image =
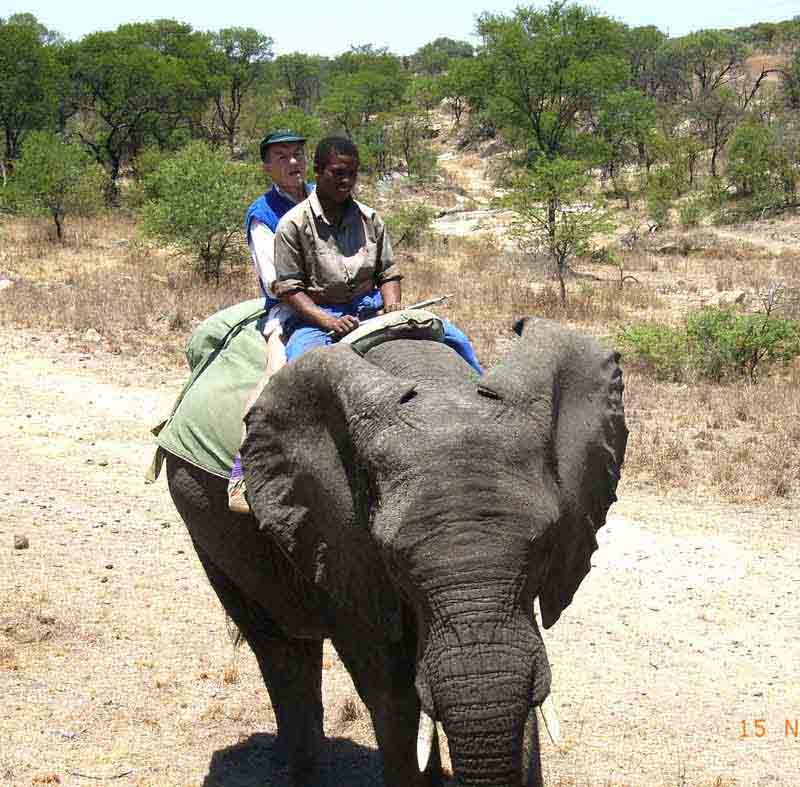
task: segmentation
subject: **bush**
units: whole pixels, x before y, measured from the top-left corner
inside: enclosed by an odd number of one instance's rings
[[[417,247],[421,241],[431,230],[431,223],[437,212],[424,205],[417,204],[410,206],[403,206],[385,215],[385,224],[394,247],[398,247],[402,244],[406,247]]]
[[[692,375],[719,382],[727,378],[743,377],[754,383],[760,371],[766,366],[787,362],[800,355],[800,323],[766,314],[743,314],[732,308],[705,308],[690,314],[683,329],[654,323],[635,323],[624,328],[617,336],[617,342],[622,350],[629,353],[661,380],[681,381]]]
[[[162,241],[174,244],[197,259],[207,281],[213,276],[219,281],[221,265],[235,247],[234,239],[240,235],[247,206],[262,187],[260,173],[255,166],[230,163],[224,151],[214,149],[203,142],[194,142],[161,163],[153,173],[145,178],[145,192],[148,198],[142,209],[143,227],[146,234]]]
[[[717,381],[729,376],[743,376],[753,382],[762,366],[788,362],[800,354],[800,323],[766,314],[739,314],[733,308],[723,309],[706,308],[688,316],[686,332],[691,349],[692,364],[701,376]]]
[[[91,215],[97,213],[104,205],[104,194],[109,180],[105,172],[80,145],[69,143],[54,133],[39,131],[30,134],[22,146],[22,153],[8,187],[7,202],[22,214],[50,216],[54,220],[59,241],[63,240],[63,221],[67,215]]]
[[[683,379],[689,362],[689,358],[685,331],[667,325],[649,322],[642,322],[627,326],[616,336],[616,342],[622,351],[631,355],[651,372],[658,380],[679,381]]]

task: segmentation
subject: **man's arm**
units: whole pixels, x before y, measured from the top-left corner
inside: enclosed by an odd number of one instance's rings
[[[299,238],[299,229],[293,222],[283,221],[278,226],[275,238],[275,257],[276,279],[275,290],[280,300],[288,304],[303,321],[327,332],[331,332],[341,337],[358,327],[359,323],[357,318],[347,315],[340,318],[336,318],[317,305],[305,291],[307,280],[304,255]]]
[[[253,218],[251,223],[249,247],[258,277],[264,290],[269,297],[276,298],[274,287],[277,277],[274,258],[275,235],[269,226]]]
[[[384,312],[388,313],[402,308],[401,303],[401,284],[400,279],[393,279],[386,282],[380,287],[380,291],[384,304]]]
[[[402,275],[398,265],[394,260],[392,248],[388,233],[383,222],[376,213],[374,219],[376,226],[377,244],[376,279],[384,304],[384,313],[400,310],[402,297],[401,284]]]

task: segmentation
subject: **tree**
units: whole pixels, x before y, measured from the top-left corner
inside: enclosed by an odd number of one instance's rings
[[[4,19],[0,18],[0,26],[5,25],[11,26],[26,27],[33,31],[39,40],[44,45],[51,45],[63,43],[61,34],[54,30],[50,30],[44,25],[32,14],[27,12],[11,14],[8,18]]]
[[[668,37],[656,27],[651,25],[632,28],[626,31],[625,35],[627,52],[630,64],[629,85],[653,99],[657,98],[661,94],[663,74],[660,67],[662,62],[659,54]]]
[[[7,164],[19,156],[21,144],[26,134],[32,130],[44,128],[55,123],[57,106],[58,65],[53,47],[45,45],[41,39],[42,33],[37,27],[29,22],[18,24],[13,21],[18,15],[0,25],[0,126],[3,130],[5,147],[1,159]]]
[[[401,104],[409,78],[398,59],[391,55],[387,51],[366,46],[354,48],[333,60],[330,67],[330,88],[318,107],[318,111],[333,124],[352,137],[356,128],[367,123],[371,117],[380,113],[390,111]]]
[[[320,100],[322,93],[322,86],[327,65],[326,59],[318,56],[299,53],[292,53],[285,55],[278,56],[275,61],[275,77],[278,88],[286,94],[286,105],[297,107],[307,112],[311,112]]]
[[[106,185],[106,173],[80,145],[67,143],[53,132],[37,131],[30,133],[23,144],[20,158],[11,182],[13,200],[21,212],[33,215],[49,215],[54,221],[58,240],[63,241],[63,219],[69,215],[90,215],[98,210],[103,203],[103,196]]]
[[[418,49],[411,58],[412,66],[415,72],[434,76],[442,74],[450,68],[455,60],[470,58],[474,55],[474,48],[469,42],[455,40],[447,37],[440,37]]]
[[[756,198],[759,204],[764,207],[784,202],[787,197],[793,193],[793,179],[785,152],[780,147],[774,131],[766,125],[751,120],[739,126],[733,134],[728,147],[728,156],[725,174],[728,180],[735,188],[739,197]]]
[[[273,57],[273,40],[252,28],[231,27],[221,30],[213,36],[214,45],[219,57],[217,58],[213,97],[215,109],[215,119],[224,134],[231,156],[235,153],[236,141],[244,98],[251,90],[258,79],[263,75],[265,66]]]
[[[800,46],[795,52],[790,62],[786,68],[782,70],[782,92],[786,106],[789,110],[796,110],[800,109]]]
[[[214,275],[218,283],[222,263],[231,249],[234,238],[241,233],[242,222],[247,206],[259,187],[260,176],[256,168],[230,162],[222,150],[212,148],[205,141],[194,141],[166,160],[145,181],[146,201],[142,209],[143,228],[148,235],[164,242],[171,243],[199,260],[202,273],[207,281]]]
[[[442,90],[442,83],[441,78],[429,76],[416,76],[409,81],[406,91],[406,100],[410,103],[426,111],[431,111],[440,103],[443,97]]]
[[[482,57],[488,61],[488,77],[489,111],[499,125],[552,159],[568,150],[582,114],[588,113],[609,93],[622,87],[628,75],[628,64],[620,53],[624,51],[624,25],[580,6],[554,2],[543,11],[532,7],[520,7],[510,16],[483,14],[478,21],[478,31],[483,40]]]
[[[440,78],[441,91],[449,106],[455,120],[458,125],[463,114],[468,108],[475,110],[483,107],[486,99],[486,62],[477,58],[471,59],[458,59],[451,63],[447,73]]]
[[[515,214],[510,233],[524,252],[531,254],[545,253],[550,259],[559,283],[561,304],[566,306],[566,293],[565,278],[569,270],[569,260],[587,252],[593,235],[611,231],[614,225],[601,200],[593,196],[590,191],[591,178],[586,163],[561,157],[550,159],[541,157],[530,170],[518,176],[503,201]]]
[[[628,89],[621,92],[608,95],[603,101],[596,122],[597,134],[602,143],[602,161],[612,179],[616,179],[620,169],[635,159],[641,164],[646,164],[656,124],[656,106],[653,100],[636,89]]]
[[[435,155],[432,151],[428,142],[430,126],[428,114],[413,105],[405,105],[392,115],[390,121],[390,147],[395,154],[399,156],[409,176],[425,177],[435,168]]]
[[[107,168],[114,189],[123,162],[134,157],[137,151],[154,139],[164,144],[170,134],[180,127],[186,127],[206,95],[194,69],[186,60],[161,52],[141,35],[135,26],[125,26],[121,31],[95,33],[65,48],[65,58],[72,78],[79,90],[72,127],[81,140]]]
[[[747,49],[735,36],[725,31],[717,30],[702,30],[688,35],[675,42],[686,64],[688,72],[693,78],[687,87],[690,96],[705,96],[731,82],[737,76],[737,70],[743,63],[747,54]]]

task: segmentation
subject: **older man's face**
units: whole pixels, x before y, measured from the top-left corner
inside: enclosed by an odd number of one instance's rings
[[[302,187],[305,177],[306,163],[304,143],[300,142],[274,143],[267,148],[264,169],[278,187],[285,191],[293,191]]]

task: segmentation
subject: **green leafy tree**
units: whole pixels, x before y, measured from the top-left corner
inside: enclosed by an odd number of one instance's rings
[[[484,14],[478,19],[478,31],[483,40],[482,56],[488,63],[489,111],[499,125],[524,142],[553,158],[568,152],[582,116],[596,107],[603,97],[623,86],[628,76],[628,64],[623,54],[625,41],[623,25],[581,6],[556,2],[541,10],[531,7],[519,7],[511,16]]]
[[[701,100],[720,88],[730,85],[735,78],[747,55],[747,48],[737,37],[728,31],[718,30],[702,30],[665,42],[662,52],[662,60],[669,64],[675,97],[680,97],[687,101]]]
[[[652,154],[650,150],[654,140],[656,121],[656,106],[655,101],[637,90],[629,89],[606,96],[601,106],[596,123],[597,135],[600,142],[600,155],[602,163],[614,183],[616,191],[625,195],[627,204],[629,200],[629,192],[625,184],[623,168],[634,161],[644,164]]]
[[[275,60],[275,79],[277,87],[285,96],[285,107],[294,106],[310,113],[315,108],[322,96],[322,88],[327,67],[327,59],[318,56],[299,53],[293,53],[285,55],[280,55]]]
[[[145,41],[134,26],[125,26],[121,31],[95,33],[66,48],[65,57],[72,78],[79,90],[71,127],[81,140],[108,169],[112,184],[116,184],[122,164],[135,156],[140,148],[155,140],[162,143],[177,128],[186,127],[207,95],[192,64],[179,57],[163,54],[149,42]]]
[[[779,206],[794,199],[796,174],[787,150],[781,145],[775,132],[771,127],[752,119],[738,127],[732,136],[727,152],[726,178],[736,190],[738,196],[749,199],[757,210]]]
[[[222,150],[212,148],[204,141],[193,141],[164,162],[145,181],[147,200],[142,209],[143,228],[146,234],[161,241],[173,244],[186,253],[195,257],[206,280],[215,277],[218,283],[223,262],[231,252],[236,238],[240,236],[243,217],[253,194],[260,188],[261,177],[257,168],[230,162]]]
[[[442,96],[447,102],[456,124],[460,124],[463,113],[468,109],[473,110],[480,110],[485,106],[487,97],[487,64],[485,60],[477,58],[459,59],[451,63],[447,73],[440,78]]]
[[[273,40],[252,28],[231,27],[221,30],[213,35],[214,46],[218,56],[215,60],[216,72],[213,82],[213,99],[215,111],[215,122],[221,130],[231,155],[234,155],[244,99],[253,89],[257,81],[263,77],[267,65],[273,56]]]
[[[446,72],[456,60],[472,58],[475,49],[469,42],[455,40],[447,37],[440,37],[418,49],[411,58],[411,62],[414,72],[435,76]]]
[[[787,108],[791,110],[800,110],[800,47],[798,47],[786,68],[782,69],[782,94]]]
[[[45,45],[62,44],[62,37],[57,31],[49,29],[43,24],[30,12],[12,14],[5,19],[0,18],[0,26],[5,25],[22,27],[26,27],[32,30],[36,35],[41,43]]]
[[[441,79],[433,76],[416,76],[411,79],[407,86],[406,93],[406,101],[426,111],[432,111],[441,101],[443,97]]]
[[[13,199],[19,211],[31,215],[49,215],[55,224],[58,240],[63,242],[63,226],[65,218],[70,215],[90,215],[98,211],[102,205],[107,176],[103,168],[97,164],[82,146],[68,143],[52,132],[36,131],[30,133],[23,144],[20,158],[11,182]]]
[[[409,77],[399,60],[384,50],[368,46],[353,48],[331,62],[329,79],[330,83],[327,93],[318,106],[318,110],[330,125],[339,128],[351,137],[359,126],[366,124],[376,114],[390,111],[402,103]]]
[[[19,24],[14,21],[20,15],[16,15],[7,22],[0,25],[0,126],[3,130],[5,147],[1,158],[7,164],[19,156],[21,144],[26,134],[35,129],[42,129],[55,124],[58,104],[57,93],[59,68],[54,47],[43,43],[41,29],[29,22]]]
[[[515,215],[509,232],[524,252],[531,254],[545,253],[551,261],[559,283],[561,305],[566,306],[566,288],[565,279],[569,271],[569,260],[588,252],[592,235],[613,230],[614,224],[601,199],[592,194],[590,188],[592,180],[587,165],[583,162],[560,157],[553,159],[541,157],[528,172],[517,176],[503,202]]]
[[[408,175],[423,178],[430,177],[435,169],[436,158],[430,146],[430,120],[428,114],[413,105],[405,105],[392,115],[390,121],[390,145],[393,152],[400,160]]]
[[[655,99],[662,94],[664,73],[662,67],[661,51],[667,36],[656,27],[651,25],[631,28],[625,31],[626,50],[630,65],[629,85],[651,98]]]

